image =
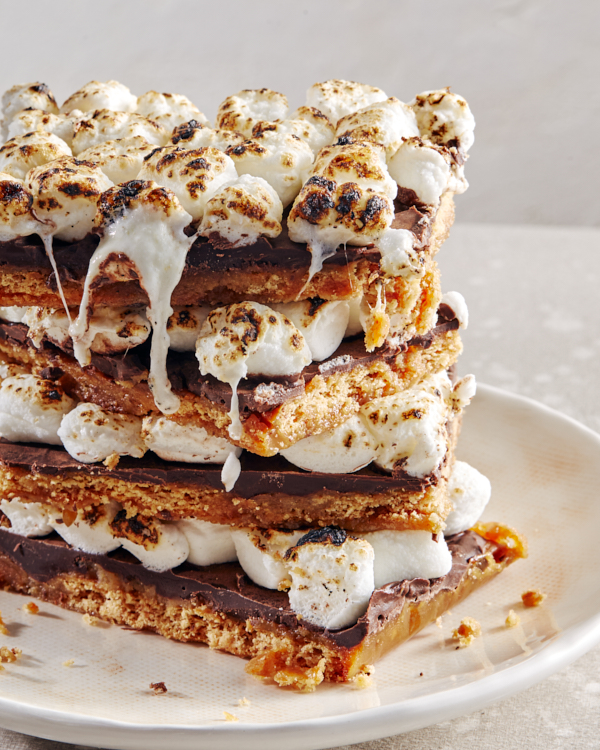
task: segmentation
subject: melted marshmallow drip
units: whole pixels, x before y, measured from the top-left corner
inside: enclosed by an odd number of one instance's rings
[[[178,397],[173,394],[167,375],[166,362],[170,340],[167,331],[167,322],[173,310],[170,304],[171,295],[182,275],[188,251],[196,236],[187,237],[179,227],[171,228],[161,212],[142,207],[127,212],[108,227],[90,262],[78,317],[70,328],[76,358],[82,366],[90,363],[90,347],[95,333],[90,326],[91,292],[92,283],[102,272],[103,266],[111,254],[121,253],[127,256],[137,271],[140,284],[147,293],[150,303],[146,313],[153,330],[150,357],[151,361],[148,381],[158,408],[163,414],[171,414],[177,411],[180,403]]]
[[[223,466],[221,477],[222,482],[226,491],[230,492],[233,488],[241,472],[241,464],[237,455],[233,452],[228,455],[228,456]]]
[[[333,244],[324,242],[318,238],[318,233],[313,226],[309,226],[309,239],[307,243],[307,248],[311,253],[311,262],[307,280],[295,300],[299,300],[315,275],[322,270],[324,261],[336,253],[339,242]]]
[[[56,263],[53,252],[53,234],[45,234],[40,236],[44,244],[46,254],[51,264],[55,277],[59,294],[65,310],[69,323],[72,323],[69,309],[66,302]]]

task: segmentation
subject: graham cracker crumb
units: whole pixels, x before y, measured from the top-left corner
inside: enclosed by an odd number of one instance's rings
[[[223,710],[223,714],[227,722],[238,722],[239,718],[233,714]]]
[[[289,579],[285,579],[281,581],[280,581],[277,587],[279,591],[288,591],[291,587],[292,583]]]
[[[116,452],[112,452],[102,463],[110,470],[114,469],[118,464],[120,459],[120,455]]]
[[[4,646],[0,648],[0,662],[5,663],[11,663],[16,661],[21,657],[22,653],[21,649],[17,648],[9,648]]]
[[[36,614],[39,612],[39,608],[37,604],[33,602],[29,602],[23,606],[23,610],[28,613],[31,614]]]
[[[3,635],[9,635],[9,632],[5,624],[0,611],[0,634]]]
[[[4,672],[5,670],[5,669],[0,663],[0,672]]]
[[[370,687],[373,683],[373,677],[375,670],[373,665],[363,665],[358,673],[354,679],[354,686],[358,689],[364,689]]]
[[[251,703],[246,697],[242,697],[238,702],[239,706],[249,706],[252,704]]]
[[[66,667],[71,667],[75,664],[74,659],[70,659],[63,662],[63,666]]]
[[[525,607],[536,607],[541,605],[545,599],[546,599],[547,595],[538,589],[533,589],[525,592],[521,595],[522,601]]]
[[[505,626],[510,629],[515,627],[519,624],[520,620],[519,616],[511,609],[508,614],[505,621]]]
[[[481,627],[478,621],[470,617],[463,618],[459,627],[453,631],[452,636],[453,638],[458,640],[458,644],[457,648],[465,648],[471,645],[475,638],[481,636]]]
[[[99,625],[100,621],[99,618],[93,616],[87,613],[82,616],[84,623],[90,626],[95,626]]]
[[[157,682],[155,683],[150,683],[150,688],[154,693],[155,695],[159,695],[167,693],[167,688],[164,682]]]
[[[441,629],[442,627],[442,617],[440,616],[438,616],[435,622],[437,627]]]

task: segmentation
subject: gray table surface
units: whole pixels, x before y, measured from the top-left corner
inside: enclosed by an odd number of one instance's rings
[[[470,325],[464,336],[465,351],[460,363],[460,373],[474,372],[479,380],[535,399],[572,417],[600,433],[600,400],[596,391],[600,369],[600,342],[596,309],[600,279],[600,230],[489,225],[457,224],[439,256],[444,289],[462,292],[470,309]],[[600,646],[540,684],[478,712],[403,735],[352,746],[362,750],[423,750],[433,748],[440,750],[518,748],[553,750],[600,748]],[[85,750],[85,737],[79,738],[82,744],[76,746],[34,738],[0,729],[0,750],[64,750],[75,747]]]

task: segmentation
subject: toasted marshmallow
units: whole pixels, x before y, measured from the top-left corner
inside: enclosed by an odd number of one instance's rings
[[[179,398],[172,393],[166,370],[166,361],[169,345],[167,322],[173,311],[170,305],[171,296],[182,275],[188,251],[195,238],[186,236],[184,229],[193,219],[183,208],[172,192],[151,182],[133,181],[105,192],[99,202],[95,225],[103,229],[104,234],[90,261],[86,278],[78,317],[70,329],[75,355],[81,365],[90,364],[90,345],[95,337],[89,321],[92,284],[98,276],[115,281],[136,278],[149,297],[149,306],[146,311],[153,330],[150,358],[149,382],[157,406],[164,413],[174,413],[179,407]],[[121,254],[118,264],[111,262],[115,254]]]
[[[240,449],[222,438],[210,435],[204,428],[190,425],[182,425],[163,417],[148,416],[143,418],[142,437],[146,446],[160,457],[168,461],[180,461],[188,463],[200,463],[223,464],[231,452],[238,456],[242,453]]]
[[[0,242],[12,240],[20,236],[27,236],[37,232],[40,225],[31,212],[33,205],[33,196],[26,188],[24,182],[8,174],[0,172]]]
[[[263,530],[237,529],[232,527],[231,534],[235,547],[238,560],[245,573],[257,584],[269,589],[277,589],[290,582],[290,577],[284,559],[286,552],[304,535],[304,531],[279,531],[271,529]]]
[[[9,520],[11,525],[8,531],[21,536],[30,537],[38,537],[45,536],[51,533],[53,529],[50,523],[50,506],[35,502],[31,503],[27,503],[18,498],[14,498],[10,500],[4,499],[0,500],[0,510]]]
[[[283,205],[277,193],[265,179],[246,174],[221,186],[207,204],[199,234],[208,237],[215,232],[236,247],[254,244],[261,235],[274,238],[282,232],[281,222],[283,211]]]
[[[111,413],[92,403],[80,403],[62,419],[58,434],[65,448],[72,457],[82,463],[92,463],[102,461],[115,454],[141,458],[147,450],[141,435],[142,419],[132,415]]]
[[[237,179],[237,173],[233,161],[221,151],[211,147],[189,150],[171,146],[156,150],[144,160],[144,164],[139,173],[139,179],[151,180],[173,191],[186,211],[198,222],[202,219],[207,203],[223,185]]]
[[[144,159],[157,148],[141,136],[134,136],[105,142],[81,152],[78,157],[81,160],[93,163],[102,170],[107,177],[115,184],[121,184],[136,179],[144,163]]]
[[[283,119],[287,116],[289,110],[287,98],[283,94],[264,88],[257,90],[243,90],[225,99],[220,105],[217,113],[216,124],[219,129],[237,131],[248,137],[251,136],[254,125],[261,120],[273,121]]]
[[[106,355],[124,352],[141,344],[149,337],[150,325],[145,317],[136,310],[128,308],[102,306],[94,309],[89,328],[95,334],[90,347],[93,352]],[[44,337],[59,346],[65,346],[70,340],[69,326],[70,322],[64,311],[40,307],[29,307],[21,320],[29,327],[29,337],[38,349]]]
[[[0,385],[0,436],[14,442],[39,442],[59,445],[61,441],[58,432],[63,416],[75,407],[75,402],[67,395],[57,383],[30,375],[18,375],[4,379]]]
[[[389,161],[388,166],[390,174],[400,187],[413,190],[420,203],[432,205],[438,205],[442,194],[448,189],[451,173],[448,157],[443,153],[443,149],[432,144],[424,142],[421,138],[408,138],[398,149]]]
[[[316,108],[325,114],[334,125],[343,117],[375,103],[384,101],[389,97],[380,89],[364,84],[349,81],[332,79],[321,83],[314,84],[307,90],[307,106]]]
[[[244,302],[215,309],[204,322],[196,348],[196,354],[202,375],[210,374],[232,387],[229,434],[235,439],[241,437],[237,392],[238,382],[249,374],[275,375],[290,375],[298,373],[311,361],[310,351],[302,335],[289,319],[268,307],[258,303]]]
[[[475,395],[477,387],[475,376],[471,374],[469,374],[456,383],[453,388],[450,398],[450,402],[452,407],[456,412],[468,406]]]
[[[145,568],[158,572],[163,572],[177,567],[185,561],[189,554],[189,544],[186,537],[177,524],[161,523],[138,514],[128,517],[125,510],[121,510],[111,522],[111,529],[115,537],[119,539],[123,547],[140,561]]]
[[[446,89],[424,92],[418,95],[410,105],[414,110],[421,135],[435,143],[451,146],[456,146],[464,152],[468,152],[474,141],[474,135],[475,121],[467,102],[464,98]]]
[[[39,233],[53,236],[66,241],[76,241],[86,236],[92,230],[98,197],[113,184],[107,176],[93,164],[79,161],[70,157],[64,157],[32,169],[27,175],[27,186],[34,198],[33,209],[38,220],[45,225]]]
[[[58,114],[58,107],[55,98],[47,85],[39,82],[34,83],[18,84],[12,87],[5,92],[2,97],[2,109],[5,123],[10,123],[17,113],[21,111],[29,108],[42,110],[49,113]]]
[[[468,308],[465,300],[462,294],[458,292],[452,291],[444,294],[442,298],[442,304],[444,304],[451,308],[459,322],[460,327],[467,330],[469,319]]]
[[[296,136],[277,132],[265,131],[259,137],[248,140],[237,146],[230,147],[226,153],[233,159],[238,175],[248,174],[265,179],[276,191],[285,207],[293,201],[309,173],[313,160],[313,154],[309,145]]]
[[[305,621],[324,628],[337,629],[351,625],[365,612],[374,589],[374,555],[372,546],[363,540],[347,536],[344,531],[334,526],[311,531],[299,540],[285,555],[285,561],[288,565],[292,583],[288,593],[291,609]]]
[[[20,365],[1,362],[0,365],[0,381],[10,377],[14,377],[20,375],[30,375],[31,373],[29,369]]]
[[[201,327],[211,311],[211,308],[207,306],[175,306],[173,314],[169,318],[167,324],[167,330],[170,340],[170,348],[176,351],[195,351],[196,341],[200,333]]]
[[[352,114],[347,115],[338,121],[335,135],[338,139],[358,141],[368,141],[384,145],[388,158],[397,151],[404,139],[420,135],[415,115],[409,105],[405,104],[394,97],[391,97],[385,101],[367,106]]]
[[[65,156],[71,156],[71,150],[67,144],[55,135],[39,131],[33,131],[22,136],[18,136],[5,143],[0,149],[0,171],[22,180],[30,170]]]
[[[491,484],[488,478],[467,463],[456,460],[448,486],[448,496],[453,505],[453,509],[446,519],[445,537],[469,529],[478,521],[491,497]]]
[[[117,502],[112,501],[107,504],[77,511],[75,519],[71,519],[61,510],[57,510],[52,514],[50,523],[53,529],[70,545],[89,554],[106,554],[121,546],[121,540],[115,537],[110,525],[119,510]]]
[[[216,524],[195,519],[187,519],[175,523],[176,528],[183,533],[189,544],[188,562],[200,566],[212,565],[235,561],[237,557],[236,549],[233,541],[230,526]]]
[[[7,322],[21,323],[23,320],[29,309],[28,307],[23,307],[13,306],[11,307],[0,307],[0,319]]]
[[[57,115],[38,109],[28,109],[17,113],[8,126],[7,138],[11,139],[18,136],[22,136],[33,131],[42,131],[56,136],[66,143],[70,147],[72,143],[74,123],[82,113],[78,112],[74,115],[67,116],[61,115]]]
[[[162,146],[168,141],[168,132],[163,126],[138,114],[106,109],[98,109],[77,121],[74,126],[72,146],[73,154],[77,155],[83,151],[108,141],[141,136],[155,146]]]
[[[451,554],[443,537],[439,537],[435,541],[430,532],[410,530],[406,531],[383,530],[361,534],[361,537],[371,545],[374,551],[374,580],[375,588],[379,588],[393,582],[418,578],[427,579],[434,579],[445,575],[450,571],[452,564]]]
[[[307,143],[316,157],[321,148],[332,143],[334,139],[335,130],[328,118],[316,109],[308,107],[301,107],[288,118],[277,122],[259,121],[252,130],[252,138],[260,138],[265,132],[293,135]]]
[[[348,183],[356,183],[364,190],[370,190],[393,201],[397,193],[397,185],[390,176],[387,169],[385,150],[381,145],[367,141],[337,144],[322,149],[314,163],[312,174],[322,176],[339,184]]]
[[[245,136],[234,131],[213,129],[193,119],[174,128],[173,133],[170,140],[170,144],[185,149],[196,149],[206,147],[212,147],[223,151],[232,146],[240,145],[245,140]]]
[[[74,93],[64,102],[60,109],[60,113],[69,113],[73,110],[80,110],[85,113],[97,110],[110,110],[131,113],[136,111],[138,99],[125,85],[113,80],[103,82],[91,81]]]
[[[376,464],[382,468],[390,471],[394,470],[396,463],[400,462],[401,469],[409,475],[421,478],[429,475],[439,467],[445,455],[447,444],[446,435],[447,408],[441,394],[437,396],[419,388],[413,388],[393,395],[375,399],[361,408],[360,415],[376,443]]]
[[[377,246],[381,253],[381,268],[385,275],[392,277],[401,277],[408,278],[423,276],[425,269],[425,257],[414,249],[414,234],[408,230],[388,228],[382,234],[377,242]]]
[[[303,335],[310,350],[313,361],[321,361],[332,355],[337,349],[344,337],[350,314],[350,307],[347,301],[326,301],[318,299],[287,303],[275,304],[271,306],[289,318]]]
[[[293,464],[307,471],[329,473],[352,473],[362,468],[372,462],[376,456],[375,441],[360,418],[355,415],[337,427],[300,440],[287,449],[281,451],[281,455]]]
[[[169,133],[176,127],[193,119],[204,124],[208,123],[207,117],[185,96],[180,94],[162,93],[152,90],[139,97],[137,101],[136,112],[162,125]]]

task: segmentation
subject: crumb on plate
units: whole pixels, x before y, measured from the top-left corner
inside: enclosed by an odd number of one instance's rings
[[[458,644],[457,648],[465,648],[471,645],[475,638],[481,636],[481,626],[479,622],[473,618],[469,617],[466,617],[461,620],[459,627],[453,631],[452,636],[453,638],[458,640]]]
[[[538,589],[533,589],[525,592],[521,594],[522,601],[525,607],[535,607],[540,606],[545,599],[546,599],[547,595]]]

